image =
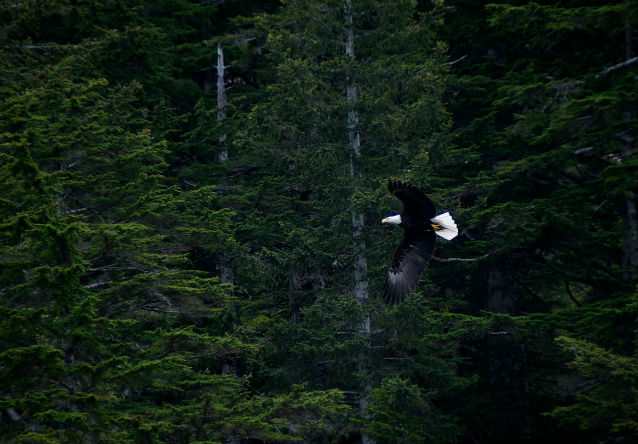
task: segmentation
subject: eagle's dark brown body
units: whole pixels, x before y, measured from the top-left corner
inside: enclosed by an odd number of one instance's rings
[[[384,287],[384,299],[391,304],[397,304],[404,300],[416,287],[433,254],[437,233],[448,239],[455,237],[458,231],[454,222],[449,213],[435,217],[436,212],[434,204],[422,191],[409,184],[390,180],[388,184],[388,190],[403,202],[404,208],[400,215],[388,217],[383,222],[397,224],[404,229],[404,237],[394,254],[392,262]]]

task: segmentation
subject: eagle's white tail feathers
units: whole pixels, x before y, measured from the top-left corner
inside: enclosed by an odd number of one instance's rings
[[[442,214],[438,215],[431,219],[431,223],[438,225],[440,228],[435,231],[435,233],[446,240],[450,240],[454,238],[458,235],[458,229],[456,224],[449,212],[447,212]]]

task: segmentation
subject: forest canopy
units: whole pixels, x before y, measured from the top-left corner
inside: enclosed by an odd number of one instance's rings
[[[630,0],[480,2],[476,0],[27,0],[0,2],[0,443],[243,443],[634,443],[638,437],[638,214],[636,208],[638,169],[638,4]],[[401,203],[387,191],[388,179],[409,183],[426,193],[440,212],[450,211],[459,228],[458,238],[437,241],[432,260],[415,291],[398,306],[383,303],[383,284],[402,230],[381,226],[381,218],[401,211]]]

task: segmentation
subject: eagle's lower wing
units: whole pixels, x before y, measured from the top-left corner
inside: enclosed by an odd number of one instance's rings
[[[391,267],[388,273],[384,287],[384,298],[388,303],[397,304],[403,301],[416,287],[420,279],[421,275],[427,267],[434,250],[435,240],[435,235],[432,231],[416,233],[406,230],[404,239],[395,252]]]

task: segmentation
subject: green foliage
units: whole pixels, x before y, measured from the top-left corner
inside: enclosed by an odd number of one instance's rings
[[[477,402],[468,408],[467,426],[493,442],[579,439],[583,443],[608,439],[612,415],[622,422],[632,402],[619,387],[594,379],[589,390],[600,390],[624,406],[610,415],[601,404],[586,411],[574,391],[577,378],[567,367],[568,359],[553,339],[562,335],[630,360],[635,348],[635,266],[628,265],[631,254],[631,197],[636,189],[635,130],[635,64],[618,65],[633,56],[632,42],[636,28],[636,5],[630,2],[581,3],[513,2],[488,5],[468,0],[446,15],[446,33],[454,60],[466,55],[452,69],[458,74],[450,85],[450,107],[456,123],[455,134],[456,149],[428,170],[455,196],[458,218],[468,231],[455,244],[456,256],[480,258],[470,263],[444,264],[434,272],[444,282],[439,294],[453,294],[464,299],[466,311],[483,316],[481,310],[519,316],[494,319],[484,333],[463,342],[464,356],[472,360],[479,379],[469,397]],[[628,428],[613,436],[623,442],[635,441],[635,432]],[[606,425],[587,425],[599,414],[608,418]],[[572,416],[558,414],[565,407]],[[474,412],[483,412],[475,423]]]
[[[557,407],[547,415],[557,419],[562,426],[574,427],[601,438],[635,436],[638,432],[638,423],[636,422],[638,394],[635,384],[638,373],[635,363],[635,356],[625,356],[614,353],[587,341],[561,336],[556,339],[560,346],[573,356],[573,360],[569,364],[581,378],[573,376],[567,390],[573,398],[572,404]]]
[[[372,436],[385,442],[394,443],[412,442],[417,443],[453,442],[460,432],[447,415],[443,414],[434,407],[429,399],[431,394],[425,393],[417,386],[397,377],[390,377],[382,382],[380,387],[374,389],[368,409],[371,419],[366,422],[365,430]]]
[[[378,442],[634,442],[636,435],[636,275],[634,254],[636,175],[636,2],[436,2],[352,0],[355,57],[345,56],[344,1],[93,1],[27,0],[0,4],[0,314],[0,443],[91,443],[354,442],[371,437]],[[378,298],[391,254],[402,233],[381,228],[375,223],[401,206],[386,190],[387,177],[406,179],[423,188],[441,211],[452,211],[462,233],[452,242],[438,242],[435,258],[414,295],[397,307],[385,307]],[[360,251],[366,254],[370,299],[363,305],[351,296],[353,262]],[[228,101],[222,121],[215,97],[217,43],[224,48]],[[362,243],[353,242],[352,214],[364,214]],[[348,138],[351,128],[361,136],[361,157],[354,156]],[[234,284],[219,284],[222,265],[232,267]],[[357,100],[346,98],[353,85]],[[354,129],[347,113],[358,117]]]
[[[255,395],[246,372],[227,371],[259,350],[252,336],[234,327],[232,298],[195,252],[206,257],[235,248],[230,211],[218,204],[214,187],[204,186],[183,190],[168,173],[171,143],[154,136],[152,120],[160,93],[167,98],[176,92],[169,55],[171,38],[160,27],[135,25],[136,11],[125,8],[131,20],[103,33],[98,20],[112,20],[93,3],[68,9],[29,9],[31,5],[18,5],[10,35],[16,46],[3,46],[12,69],[3,70],[2,122],[0,126],[1,166],[0,288],[2,393],[1,442],[220,442],[245,436],[283,442],[297,441],[307,436],[338,434],[333,424],[343,424],[346,410],[337,391],[309,391],[300,396],[298,388],[280,395]],[[64,20],[41,34],[67,39],[65,28],[73,23],[74,12],[88,21],[94,12],[98,18],[73,45],[54,47],[48,52],[22,44],[31,25],[59,17]],[[174,133],[178,115],[164,116],[163,134]],[[205,11],[183,3],[193,16]],[[34,76],[14,76],[15,71],[32,71]]]

